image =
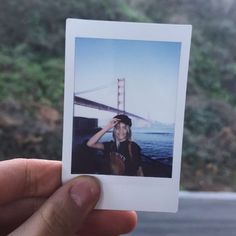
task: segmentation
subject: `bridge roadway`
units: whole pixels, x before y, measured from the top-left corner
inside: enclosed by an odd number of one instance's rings
[[[236,236],[236,193],[220,193],[216,194],[206,193],[201,193],[191,194],[183,192],[180,195],[179,212],[174,214],[170,213],[150,213],[138,212],[138,224],[135,230],[131,233],[125,236]]]
[[[83,98],[78,96],[74,96],[74,103],[78,105],[79,105],[96,109],[101,110],[102,110],[119,114],[120,113],[124,114],[128,116],[142,120],[147,122],[151,122],[145,118],[142,117],[135,114],[124,111],[122,111],[116,108],[105,105],[100,103]]]

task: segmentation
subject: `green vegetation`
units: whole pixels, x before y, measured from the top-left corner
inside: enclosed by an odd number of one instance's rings
[[[2,100],[6,98],[16,98],[21,101],[25,101],[41,103],[46,104],[53,105],[58,108],[60,108],[62,104],[61,100],[63,95],[63,83],[64,63],[61,58],[48,58],[47,60],[40,62],[33,60],[22,53],[18,53],[18,47],[13,53],[11,52],[5,53],[0,56],[1,71],[0,78],[0,99]]]
[[[63,102],[64,54],[64,33],[65,19],[69,17],[89,19],[174,23],[193,24],[193,31],[186,108],[183,153],[183,163],[182,188],[189,189],[214,190],[236,190],[236,174],[235,170],[236,160],[236,113],[235,109],[236,101],[236,46],[235,42],[236,34],[236,5],[235,1],[224,0],[208,1],[200,0],[196,1],[148,0],[126,0],[122,1],[102,0],[35,1],[25,0],[20,1],[12,0],[1,2],[0,27],[0,135],[1,142],[0,158],[3,159],[18,155],[23,156],[34,156],[55,159],[60,159],[61,153],[61,133],[62,121],[61,114]]]

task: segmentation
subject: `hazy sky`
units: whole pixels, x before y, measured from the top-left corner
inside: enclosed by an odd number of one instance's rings
[[[76,38],[75,65],[75,93],[84,91],[99,87],[106,87],[96,91],[78,94],[81,97],[117,108],[117,78],[125,78],[125,85],[126,95],[125,102],[127,111],[146,118],[166,123],[174,123],[175,115],[176,99],[180,54],[181,44],[177,42],[170,42],[150,41],[105,39],[89,38]],[[115,114],[75,105],[75,116],[92,117],[102,119],[112,118]]]

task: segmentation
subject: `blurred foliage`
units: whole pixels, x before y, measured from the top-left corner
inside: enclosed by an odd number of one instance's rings
[[[31,102],[32,103],[37,102],[46,104],[53,105],[58,108],[58,109],[62,107],[63,85],[63,81],[64,63],[61,58],[49,58],[45,60],[40,63],[33,60],[31,56],[27,56],[27,52],[24,54],[25,47],[21,45],[13,51],[3,52],[5,53],[0,54],[0,63],[1,67],[0,80],[0,99],[2,100],[6,98],[17,98],[18,100]]]
[[[236,190],[236,173],[235,169],[236,161],[236,113],[235,109],[236,99],[236,46],[235,42],[236,34],[236,2],[232,0],[200,0],[196,1],[180,0],[116,0],[78,0],[58,1],[23,0],[19,1],[15,0],[0,0],[1,11],[0,18],[0,120],[1,158],[11,157],[17,153],[23,156],[38,156],[56,159],[61,159],[61,131],[62,117],[56,113],[62,114],[63,96],[65,19],[69,17],[87,19],[152,22],[163,23],[192,24],[193,29],[186,108],[183,153],[183,168],[182,182],[183,188],[189,189],[214,190]]]

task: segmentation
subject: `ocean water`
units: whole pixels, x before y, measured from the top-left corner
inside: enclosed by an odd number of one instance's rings
[[[173,134],[169,133],[133,133],[133,140],[140,146],[142,150],[142,154],[152,159],[168,158],[172,158],[173,154]]]
[[[140,130],[133,130],[132,135],[132,140],[138,144],[141,148],[142,155],[144,159],[147,158],[147,159],[158,160],[162,161],[168,164],[172,164],[173,152],[173,148],[174,134],[173,130],[152,131],[143,129],[138,129]],[[113,133],[109,132],[103,136],[101,141],[108,141],[112,140],[112,134]]]

